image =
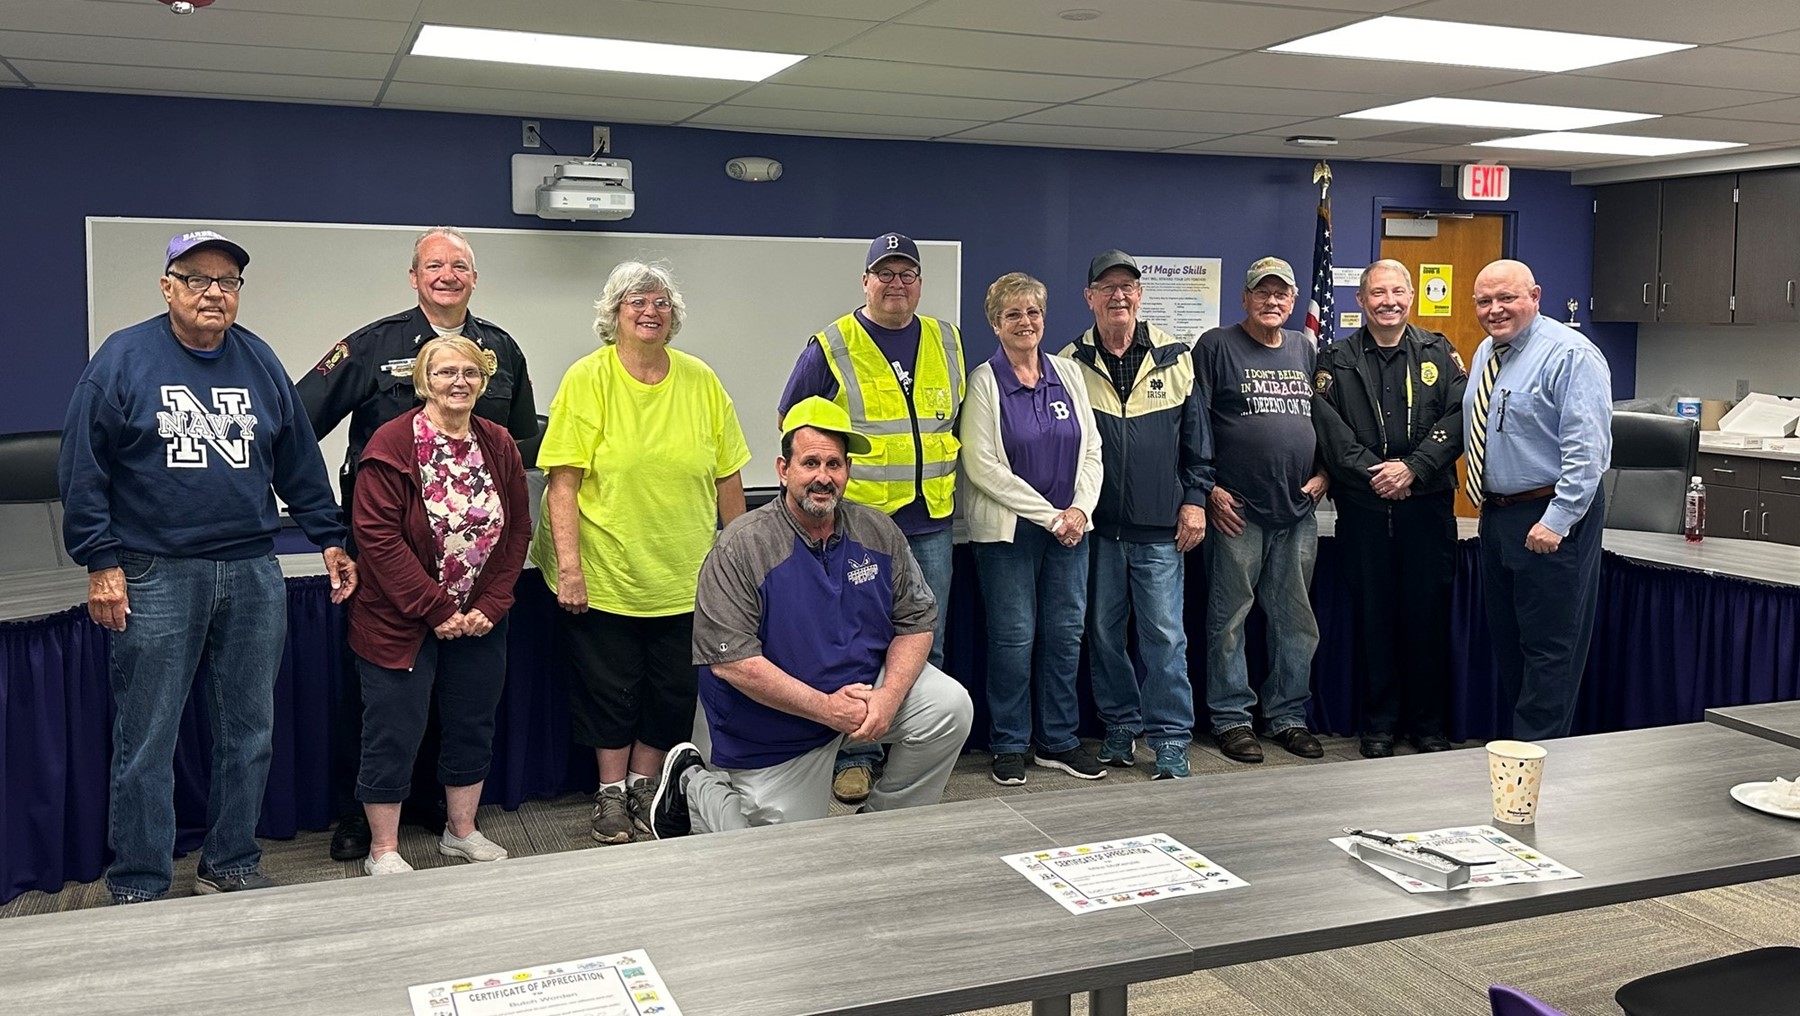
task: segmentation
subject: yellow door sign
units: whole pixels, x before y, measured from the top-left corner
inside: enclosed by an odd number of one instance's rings
[[[1422,317],[1436,317],[1451,316],[1452,264],[1421,264],[1419,279],[1419,304],[1418,315]]]

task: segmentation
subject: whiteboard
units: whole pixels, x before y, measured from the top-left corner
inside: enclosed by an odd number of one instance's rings
[[[469,309],[512,333],[527,356],[538,412],[546,413],[564,371],[599,344],[592,330],[593,306],[613,265],[628,259],[668,261],[688,309],[675,345],[712,365],[733,399],[754,460],[742,471],[746,486],[775,487],[774,460],[779,448],[775,408],[792,366],[810,336],[864,301],[860,281],[869,239],[753,237],[513,229],[463,229],[475,253],[479,282]],[[270,343],[294,379],[314,366],[331,345],[366,324],[417,304],[407,278],[413,241],[427,227],[254,221],[88,217],[89,356],[112,332],[167,311],[157,283],[169,237],[193,229],[214,229],[245,247],[251,256],[237,322]],[[926,280],[919,313],[956,322],[960,303],[961,243],[957,241],[918,241]],[[334,483],[346,450],[347,419],[320,443]]]

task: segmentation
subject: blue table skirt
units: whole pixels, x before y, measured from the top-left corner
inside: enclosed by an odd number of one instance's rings
[[[1699,721],[1706,707],[1800,698],[1800,590],[1647,565],[1606,554],[1599,618],[1575,721],[1576,734]],[[110,725],[106,634],[76,608],[48,618],[0,625],[0,903],[30,889],[56,892],[66,882],[98,879],[105,865]],[[258,833],[283,839],[330,824],[331,697],[341,694],[347,676],[340,653],[344,619],[321,577],[289,580],[290,626],[277,695],[274,757]],[[534,571],[521,580],[509,638],[509,680],[499,708],[494,760],[483,801],[513,808],[528,799],[594,788],[595,774],[589,752],[571,752],[565,698],[566,665],[554,637],[554,600]],[[1477,571],[1477,543],[1461,542],[1452,605],[1452,738],[1490,738],[1500,727],[1502,717],[1490,663]],[[1313,594],[1321,628],[1310,715],[1317,731],[1354,734],[1359,714],[1351,678],[1354,642],[1349,599],[1334,539],[1322,539]],[[987,733],[981,608],[972,556],[965,546],[957,551],[947,669],[969,686],[977,705],[972,748],[985,746]],[[175,760],[179,850],[196,849],[204,823],[210,738],[201,695],[190,699]],[[1205,577],[1196,554],[1186,575],[1191,677],[1203,703]],[[1252,674],[1261,673],[1261,619],[1254,615],[1249,639]],[[1090,705],[1084,711],[1084,733],[1098,736]],[[1082,696],[1091,702],[1083,661]]]

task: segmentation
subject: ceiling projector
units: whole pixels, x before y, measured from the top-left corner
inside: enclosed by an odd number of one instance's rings
[[[536,190],[536,215],[545,219],[591,220],[618,220],[630,217],[635,211],[630,160],[593,159],[560,163],[553,167],[552,172]]]

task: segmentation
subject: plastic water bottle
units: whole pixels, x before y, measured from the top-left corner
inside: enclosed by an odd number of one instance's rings
[[[1693,476],[1685,495],[1684,512],[1684,533],[1686,541],[1690,543],[1698,543],[1702,541],[1705,522],[1705,489],[1701,476]]]

